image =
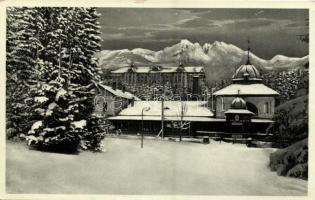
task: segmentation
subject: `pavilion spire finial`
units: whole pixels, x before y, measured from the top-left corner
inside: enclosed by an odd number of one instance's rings
[[[247,60],[246,65],[250,65],[250,54],[249,56],[250,50],[250,41],[248,38],[247,43],[248,43],[247,54]]]

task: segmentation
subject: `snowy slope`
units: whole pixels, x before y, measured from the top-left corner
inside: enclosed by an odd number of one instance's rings
[[[206,43],[201,46],[199,43],[192,43],[187,40],[181,40],[180,42],[170,47],[166,47],[159,51],[154,51],[146,49],[138,48],[131,50],[126,49],[109,51],[111,50],[104,50],[95,55],[99,60],[99,65],[106,69],[114,69],[129,65],[132,62],[138,65],[146,66],[158,63],[179,63],[179,58],[183,62],[190,65],[204,65],[208,80],[209,79],[218,79],[230,77],[238,66],[245,63],[247,56],[247,52],[232,44],[216,41],[212,43]],[[309,62],[309,56],[298,58],[287,57],[282,55],[276,55],[272,59],[266,60],[261,58],[250,52],[250,60],[259,70],[287,70],[299,68],[303,68],[305,64]]]
[[[107,137],[104,141],[104,145],[107,151],[103,153],[94,153],[87,151],[83,152],[78,155],[70,155],[30,151],[20,144],[7,142],[6,147],[6,192],[10,194],[22,193],[41,194],[39,193],[62,194],[98,194],[141,195],[222,195],[289,196],[307,195],[307,181],[279,176],[268,169],[269,156],[273,149],[247,148],[245,145],[211,141],[209,145],[200,144],[195,142],[176,142],[145,139],[144,148],[140,148],[140,139],[121,139]]]

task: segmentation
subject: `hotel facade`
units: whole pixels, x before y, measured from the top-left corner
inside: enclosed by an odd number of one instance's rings
[[[187,89],[196,95],[200,91],[199,87],[201,83],[205,81],[205,75],[203,66],[185,66],[181,65],[177,66],[171,65],[156,66],[146,67],[140,67],[132,64],[128,67],[124,67],[110,72],[110,78],[112,82],[125,84],[132,85],[147,84],[145,85],[160,84],[169,84],[173,88],[178,88]]]

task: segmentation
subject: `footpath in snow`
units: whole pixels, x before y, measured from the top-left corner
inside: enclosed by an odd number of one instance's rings
[[[248,148],[244,145],[240,144],[220,143],[212,141],[209,145],[187,142],[180,142],[152,140],[144,140],[144,149],[140,149],[140,140],[130,139],[106,138],[104,142],[106,149],[105,153],[82,152],[78,155],[68,155],[28,150],[24,144],[7,142],[6,151],[6,193],[30,193],[75,194],[152,194],[207,195],[307,195],[307,181],[279,176],[268,168],[269,156],[273,149]]]

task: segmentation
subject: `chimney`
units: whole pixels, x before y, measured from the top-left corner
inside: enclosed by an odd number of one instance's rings
[[[133,97],[132,96],[131,103],[131,107],[135,106],[134,105],[135,98]]]

